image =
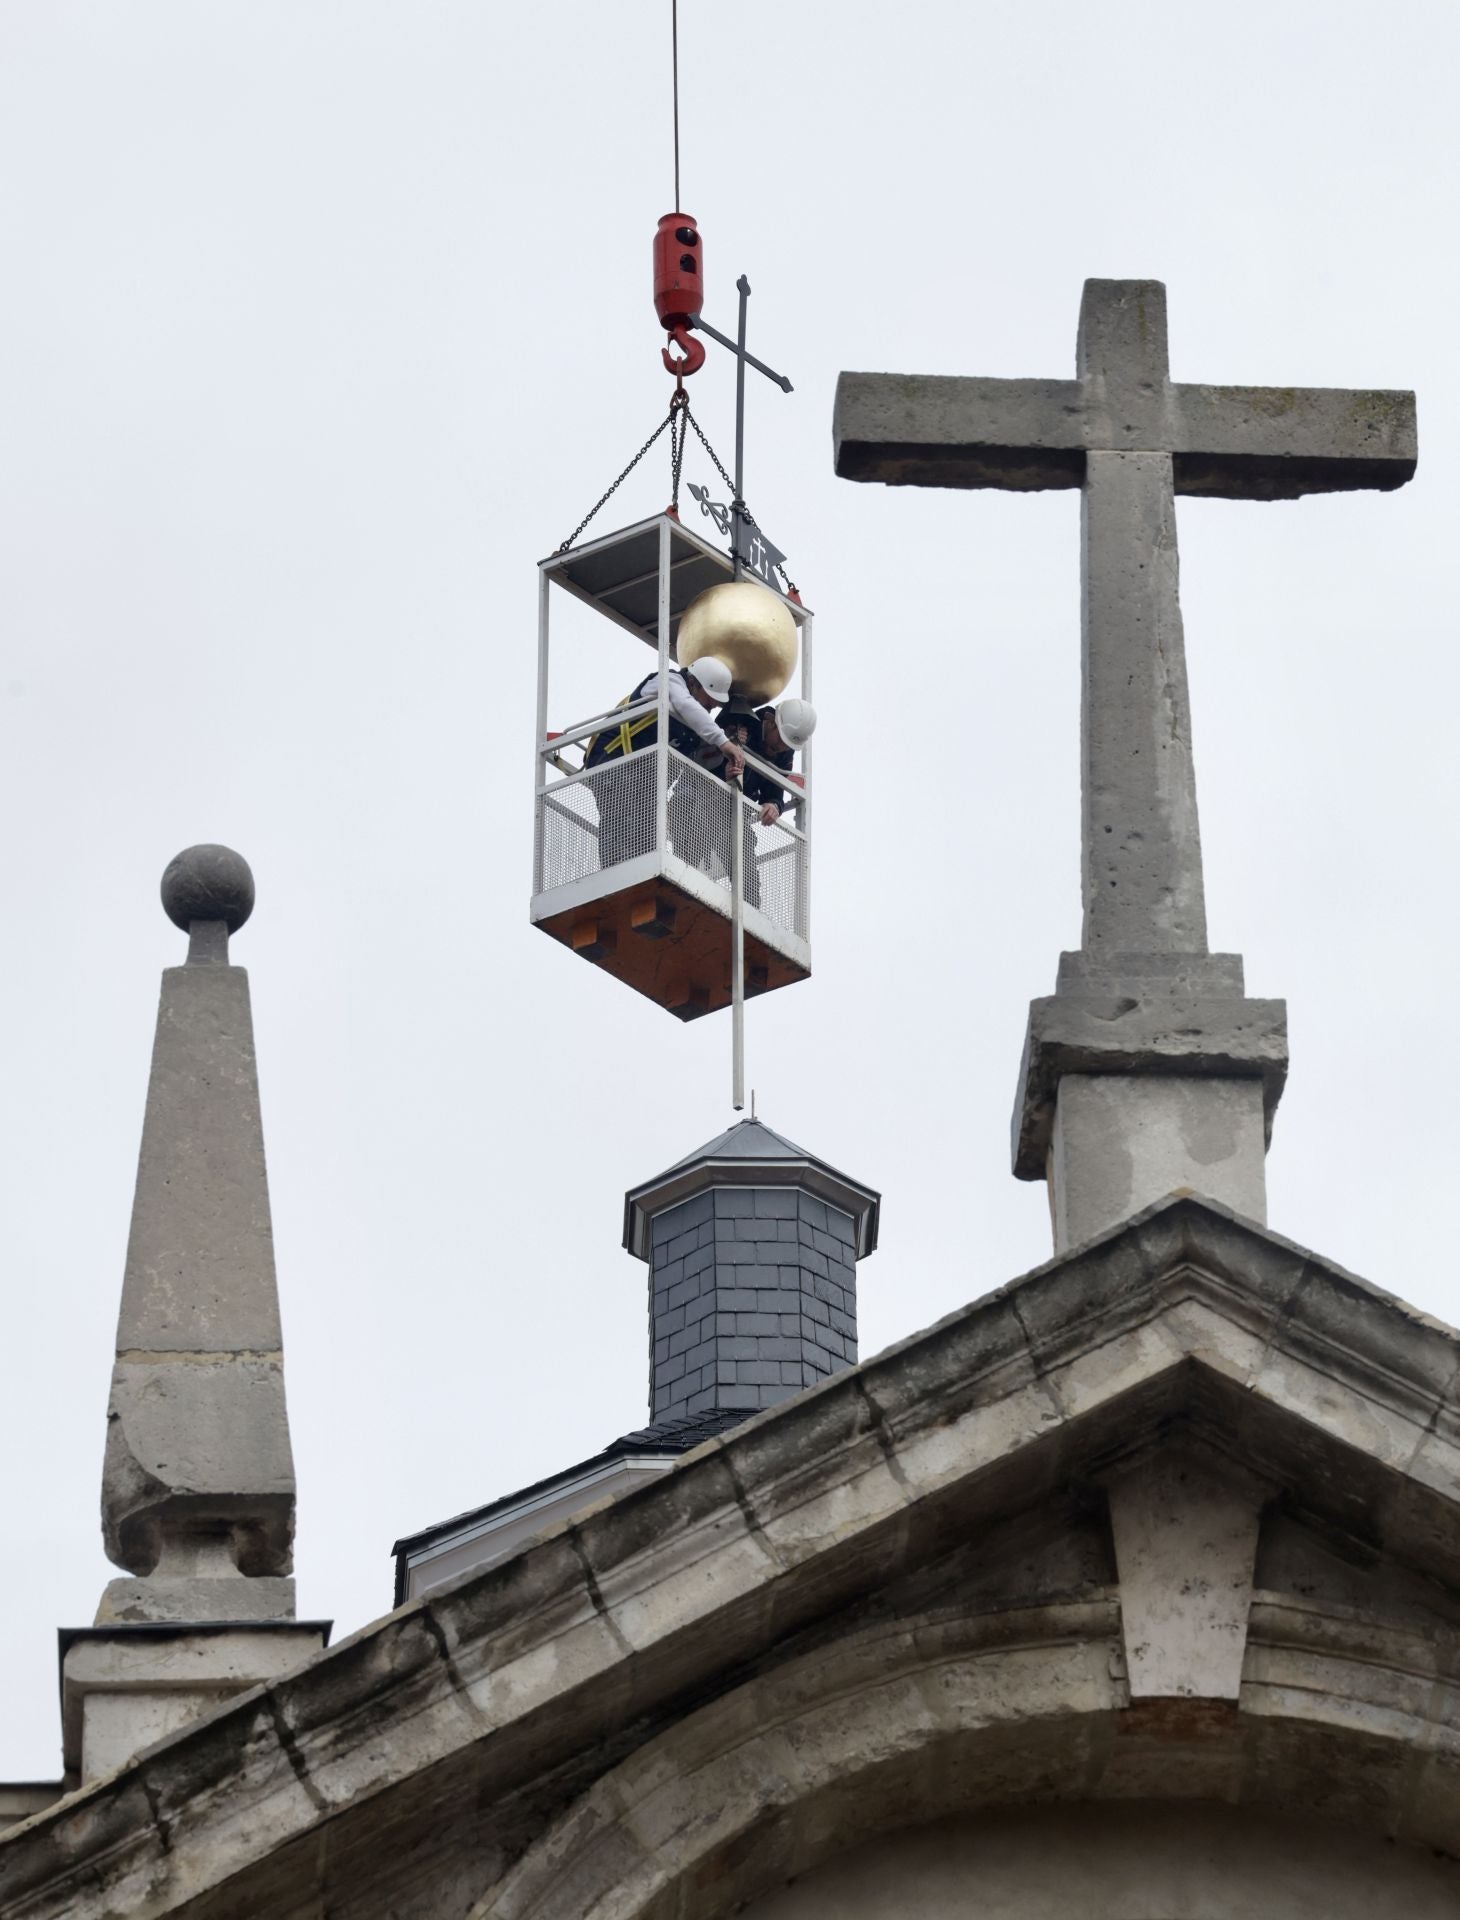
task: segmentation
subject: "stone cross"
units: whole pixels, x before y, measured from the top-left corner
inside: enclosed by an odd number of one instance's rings
[[[1088,952],[1206,951],[1206,924],[1178,579],[1174,494],[1276,501],[1314,492],[1399,487],[1416,471],[1414,396],[1396,391],[1196,386],[1169,380],[1165,289],[1158,281],[1086,281],[1080,316],[1075,381],[841,374],[835,421],[836,471],[845,478],[938,487],[1082,490],[1083,834],[1084,949]]]
[[[1416,470],[1414,395],[1396,391],[1204,386],[1169,380],[1165,291],[1156,281],[1088,281],[1083,290],[1074,381],[842,373],[833,428],[838,475],[890,484],[1021,490],[1082,489],[1082,950],[1062,956],[1055,996],[1033,1001],[1014,1123],[1014,1172],[1025,1179],[1048,1178],[1057,1251],[1081,1242],[1176,1188],[1187,1187],[1265,1220],[1264,1155],[1288,1060],[1284,1003],[1246,999],[1240,955],[1209,954],[1178,576],[1174,495],[1277,500],[1323,491],[1400,487]]]

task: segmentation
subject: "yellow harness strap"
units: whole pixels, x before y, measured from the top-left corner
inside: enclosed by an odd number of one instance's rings
[[[645,729],[656,724],[658,714],[648,713],[631,723],[622,723],[616,733],[604,748],[604,758],[617,754],[627,756],[632,750],[632,742]],[[632,702],[634,697],[631,693],[616,703],[616,710],[621,710]],[[595,735],[589,744],[589,754],[593,751],[600,736]]]

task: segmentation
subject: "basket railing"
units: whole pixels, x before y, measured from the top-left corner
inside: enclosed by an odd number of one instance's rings
[[[765,802],[752,800],[715,770],[660,742],[591,766],[576,764],[563,749],[578,749],[583,757],[593,735],[653,712],[657,703],[650,699],[591,718],[543,741],[539,750],[543,765],[538,793],[534,853],[534,893],[541,896],[565,885],[588,881],[650,854],[658,854],[669,878],[678,870],[728,915],[735,832],[743,836],[745,902],[753,929],[757,915],[769,929],[809,940],[809,794],[800,779],[747,750],[746,763],[781,799],[781,810],[769,823],[762,820]],[[663,819],[662,845],[655,827]]]

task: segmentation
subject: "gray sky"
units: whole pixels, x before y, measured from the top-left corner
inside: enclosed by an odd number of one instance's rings
[[[300,1502],[300,1610],[350,1630],[389,1607],[391,1540],[586,1456],[645,1416],[644,1269],[619,1250],[621,1195],[730,1121],[727,1020],[684,1028],[528,926],[536,569],[645,436],[668,400],[647,276],[650,235],[671,200],[667,1],[2,0],[0,20],[0,777],[3,781],[3,1126],[8,1570],[0,1778],[59,1770],[54,1628],[89,1623],[106,1578],[96,1517],[107,1386],[159,971],[184,953],[156,901],[161,867],[184,844],[223,839],[254,864],[260,904],[233,951],[253,981]],[[1275,505],[1182,501],[1178,516],[1212,941],[1246,956],[1250,992],[1289,997],[1293,1066],[1268,1165],[1271,1224],[1440,1316],[1460,1318],[1445,1207],[1459,1153],[1455,544],[1460,465],[1454,109],[1460,17],[1449,5],[1294,0],[965,6],[681,1],[685,203],[706,231],[710,318],[728,321],[737,271],[752,279],[754,342],[797,386],[752,391],[749,497],[817,612],[818,786],[812,981],[750,1008],[750,1076],[766,1120],[885,1194],[882,1248],[859,1275],[867,1354],[1048,1257],[1044,1190],[1009,1177],[1007,1135],[1027,1003],[1078,939],[1078,497],[888,491],[833,479],[828,428],[839,368],[1067,376],[1086,275],[1165,279],[1177,379],[1418,389],[1421,471],[1408,489]],[[692,388],[710,435],[729,446],[733,382],[721,356]],[[643,650],[605,626],[601,691],[611,701],[644,669]],[[667,474],[652,455],[620,518],[662,506]]]

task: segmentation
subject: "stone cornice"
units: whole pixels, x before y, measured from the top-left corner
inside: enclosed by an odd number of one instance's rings
[[[380,1620],[276,1684],[242,1695],[122,1770],[47,1810],[0,1841],[0,1905],[9,1920],[90,1920],[122,1910],[143,1920],[230,1884],[329,1820],[337,1837],[377,1816],[382,1794],[470,1791],[481,1805],[531,1796],[534,1781],[572,1782],[598,1742],[604,1756],[684,1698],[770,1657],[787,1636],[932,1552],[953,1518],[962,1534],[1092,1472],[1178,1417],[1264,1471],[1339,1527],[1376,1524],[1387,1550],[1460,1585],[1460,1350],[1455,1333],[1293,1245],[1196,1200],[1178,1199],[993,1293],[848,1373],[700,1448],[659,1480],[542,1537],[508,1560]]]

